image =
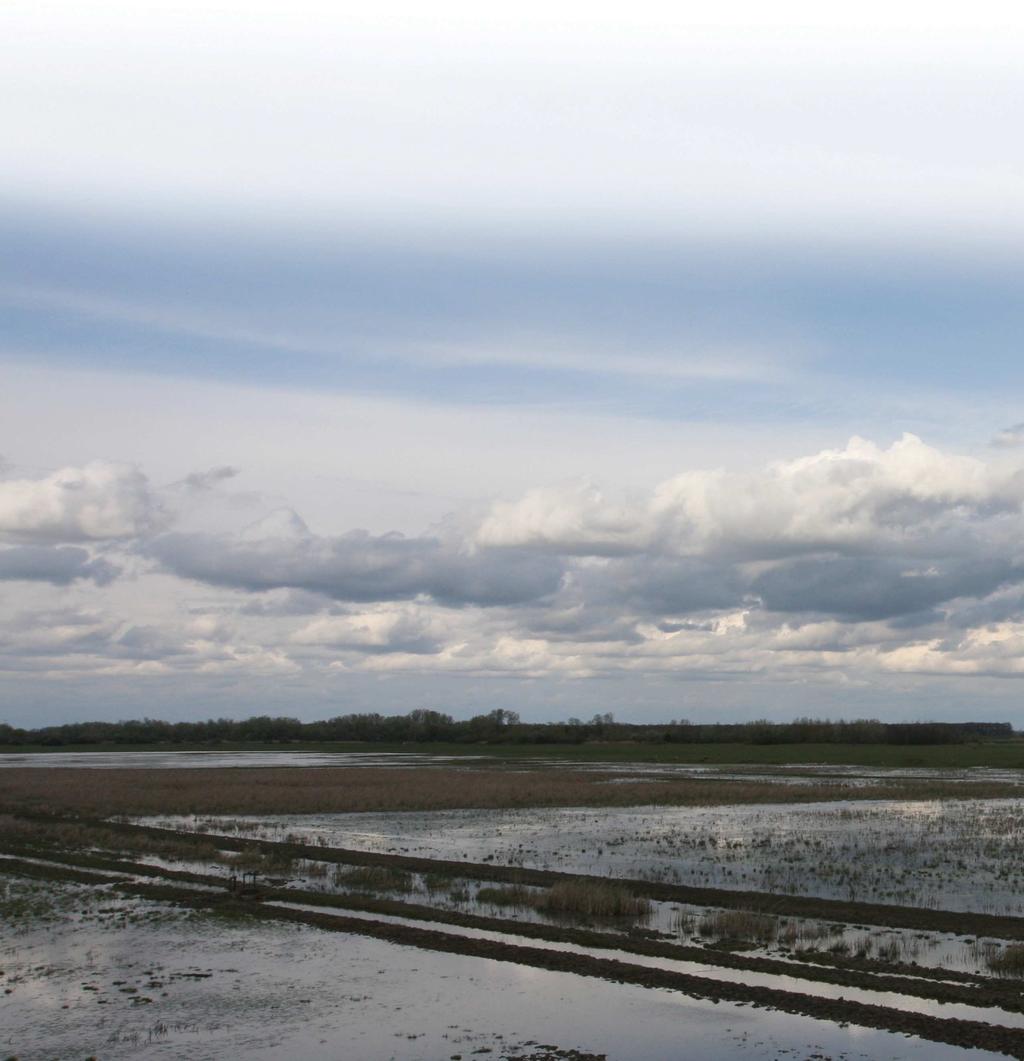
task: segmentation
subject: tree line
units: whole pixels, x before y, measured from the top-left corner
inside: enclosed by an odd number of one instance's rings
[[[115,722],[78,722],[27,730],[0,722],[0,745],[62,747],[85,745],[194,745],[353,742],[384,743],[435,743],[578,744],[596,742],[795,744],[803,743],[919,745],[964,743],[971,740],[1008,738],[1014,735],[1010,722],[911,722],[887,723],[876,720],[838,721],[804,718],[790,722],[692,723],[684,719],[665,723],[645,724],[616,721],[611,713],[596,714],[588,721],[576,718],[563,722],[522,722],[517,712],[498,709],[461,721],[437,710],[417,709],[405,715],[349,714],[307,723],[291,717],[257,716],[242,720],[220,718],[203,721],[170,722],[147,718]]]

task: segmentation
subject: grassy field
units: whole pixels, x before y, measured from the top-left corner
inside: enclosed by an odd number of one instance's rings
[[[759,766],[818,764],[893,767],[943,767],[952,768],[982,766],[1024,769],[1024,739],[947,745],[809,744],[756,745],[735,743],[681,744],[601,743],[546,745],[410,743],[394,744],[350,742],[274,744],[245,743],[212,745],[126,745],[114,744],[55,747],[0,745],[0,753],[47,754],[58,752],[153,752],[184,751],[347,752],[415,754],[457,756],[482,756],[506,761],[520,759],[567,759],[582,762],[637,762]]]

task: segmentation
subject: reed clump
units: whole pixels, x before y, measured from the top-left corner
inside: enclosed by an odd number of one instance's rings
[[[431,895],[438,894],[447,894],[462,887],[461,883],[455,878],[447,874],[434,872],[429,872],[422,875],[423,886],[426,892]]]
[[[986,962],[989,969],[998,976],[1017,979],[1024,978],[1024,944],[1011,944],[999,950],[993,950],[986,955]]]
[[[258,848],[252,848],[233,856],[228,856],[227,860],[233,869],[255,872],[261,874],[278,876],[284,874],[290,875],[296,872],[297,860],[291,856],[274,851],[264,851]]]
[[[618,919],[635,921],[651,914],[651,903],[645,898],[636,896],[622,886],[610,883],[583,881],[557,882],[546,890],[531,889],[520,885],[480,887],[474,898],[479,903],[495,906],[534,910],[552,917],[586,920],[593,919]]]
[[[649,916],[651,912],[651,904],[646,898],[634,895],[624,887],[610,883],[565,881],[556,883],[536,898],[536,908],[547,914],[562,916],[570,915],[592,918],[625,918],[636,919]]]
[[[701,918],[699,925],[699,934],[703,937],[715,940],[731,940],[758,943],[768,943],[775,939],[778,933],[778,923],[776,919],[766,914],[742,910],[721,910],[712,912]]]
[[[334,871],[333,878],[335,884],[362,891],[378,891],[408,893],[414,889],[413,874],[403,870],[386,866],[339,867]]]
[[[523,908],[535,905],[537,894],[529,889],[519,885],[514,885],[505,887],[493,887],[489,886],[479,888],[476,894],[477,902],[494,906]]]

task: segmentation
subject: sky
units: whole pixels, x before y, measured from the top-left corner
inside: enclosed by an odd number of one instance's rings
[[[502,707],[535,721],[605,713],[636,721],[825,717],[1008,720],[1024,727],[1024,139],[1024,15],[1012,3],[720,4],[388,4],[358,11],[332,3],[6,2],[0,20],[0,721],[26,726],[90,719],[397,713],[425,707],[464,717]]]

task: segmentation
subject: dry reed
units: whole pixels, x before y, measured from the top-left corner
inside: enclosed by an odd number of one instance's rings
[[[988,968],[998,976],[1017,979],[1024,978],[1024,944],[1011,944],[1000,950],[994,950],[985,957]]]
[[[1013,785],[899,781],[885,785],[851,788],[837,781],[797,786],[766,780],[747,781],[685,778],[656,781],[627,781],[609,786],[603,774],[585,771],[503,769],[294,767],[198,769],[93,769],[35,767],[0,769],[0,812],[42,811],[100,816],[178,814],[305,814],[359,811],[513,808],[518,807],[674,805],[701,806],[773,802],[800,803],[835,799],[932,798],[987,798],[1020,793]]]
[[[362,866],[358,867],[338,867],[333,874],[334,883],[361,891],[378,891],[407,893],[413,890],[414,884],[412,875],[404,870],[385,866]]]
[[[743,910],[721,910],[708,914],[700,920],[699,931],[701,936],[717,940],[734,940],[748,942],[767,943],[775,939],[778,931],[778,921],[769,915]]]
[[[636,896],[621,886],[596,882],[577,882],[567,881],[554,884],[547,892],[541,894],[535,902],[537,908],[546,914],[607,918],[629,918],[634,919],[649,916],[652,904],[645,898]]]

